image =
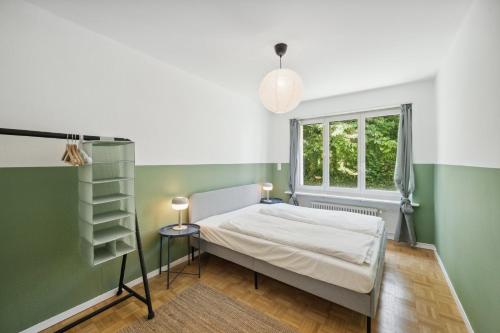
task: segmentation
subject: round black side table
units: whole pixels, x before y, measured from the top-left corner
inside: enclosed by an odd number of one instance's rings
[[[187,228],[183,230],[174,230],[173,227],[179,225],[176,223],[161,228],[159,232],[160,236],[160,264],[159,273],[162,274],[162,258],[163,238],[167,238],[167,289],[169,289],[170,284],[181,274],[194,275],[198,275],[198,277],[201,277],[201,261],[198,257],[198,273],[193,273],[183,272],[186,265],[179,271],[170,271],[170,252],[171,239],[182,237],[187,237],[187,242],[188,264],[192,263],[191,262],[190,255],[190,237],[195,235],[198,239],[198,250],[200,250],[201,246],[200,227],[195,224],[184,224]],[[170,273],[176,274],[171,281],[170,279]],[[193,260],[194,262],[194,255]]]
[[[266,198],[262,198],[260,202],[260,203],[267,204],[272,204],[283,203],[283,200],[279,198],[270,198],[268,201]]]

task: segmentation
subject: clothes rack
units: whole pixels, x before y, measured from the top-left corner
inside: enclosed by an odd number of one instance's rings
[[[0,134],[3,135],[24,136],[33,137],[47,138],[62,139],[68,140],[69,139],[75,139],[73,138],[79,139],[81,135],[79,134],[64,133],[46,132],[29,130],[15,129],[0,128]],[[83,135],[82,139],[87,141],[98,140],[104,139],[105,137],[96,136],[92,135]],[[114,141],[131,141],[126,138],[120,138],[116,137],[114,138],[110,138]]]
[[[127,254],[122,255],[122,260],[118,285],[117,296],[121,295],[125,289],[127,294],[100,308],[68,324],[55,332],[65,332],[81,323],[86,321],[114,306],[132,297],[135,297],[146,305],[148,309],[148,319],[152,319],[155,315],[153,310],[149,286],[147,278],[147,273],[145,265],[137,215],[135,211],[135,234],[137,245],[137,249],[145,293],[145,297],[141,295],[129,287],[124,282],[124,278],[127,259]],[[102,140],[123,141],[132,141],[126,138],[120,138],[116,137],[112,138],[89,135],[85,135],[66,133],[45,132],[29,130],[15,129],[0,128],[0,135],[6,135],[21,136],[45,138],[62,139],[66,140],[71,139],[78,139],[81,137],[86,141]]]

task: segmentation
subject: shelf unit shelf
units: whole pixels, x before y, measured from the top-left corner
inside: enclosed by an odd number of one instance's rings
[[[131,160],[116,160],[114,161],[94,161],[89,165],[102,165],[111,164],[128,163],[135,163],[135,161]]]
[[[94,231],[93,245],[99,245],[113,241],[124,237],[132,234],[134,231],[126,227],[119,225],[116,226],[97,231]]]
[[[131,252],[135,250],[136,249],[123,241],[117,241],[116,244],[116,252],[118,256],[120,256]]]
[[[94,217],[92,223],[95,224],[100,224],[113,221],[132,216],[133,214],[129,212],[118,210],[117,211],[113,211],[94,215]]]
[[[92,203],[95,204],[100,204],[114,202],[129,199],[134,197],[131,195],[121,193],[117,193],[115,194],[114,194],[98,196],[93,197]]]
[[[134,180],[134,178],[126,177],[114,177],[112,178],[106,178],[93,180],[89,183],[96,184],[100,184],[116,182],[129,181]]]
[[[136,250],[135,227],[135,194],[134,190],[135,168],[135,148],[133,142],[95,141],[90,141],[83,144],[83,148],[94,162],[79,168],[79,192],[80,202],[79,206],[81,243],[82,253],[93,266],[98,265]]]
[[[100,247],[102,248],[99,248],[94,251],[94,255],[93,264],[96,265],[97,265],[115,258],[114,254],[108,249],[104,247]]]

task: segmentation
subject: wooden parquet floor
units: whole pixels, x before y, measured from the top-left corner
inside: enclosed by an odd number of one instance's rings
[[[169,290],[166,289],[166,275],[156,276],[150,282],[154,308],[159,307],[193,284],[200,282],[295,328],[300,332],[322,333],[345,332],[365,332],[366,328],[365,316],[266,277],[260,277],[258,290],[254,289],[252,272],[244,268],[211,255],[202,255],[202,275],[201,280],[194,276],[182,275],[177,278]],[[432,250],[414,249],[389,241],[386,254],[385,271],[377,317],[372,322],[372,332],[467,332],[466,328]],[[131,298],[73,329],[72,332],[114,332],[136,321],[144,321],[147,313],[145,305],[136,299]],[[51,332],[80,316],[91,311],[91,308],[76,316],[54,326],[45,332]],[[198,265],[192,265],[185,270],[194,272]],[[142,293],[142,285],[133,288]],[[110,299],[95,307],[101,306]]]

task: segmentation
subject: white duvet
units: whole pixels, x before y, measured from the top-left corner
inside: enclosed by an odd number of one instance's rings
[[[240,214],[222,223],[219,227],[235,232],[263,239],[284,245],[291,246],[305,250],[338,258],[356,264],[370,263],[371,256],[371,252],[376,236],[339,228],[330,223],[322,224],[306,223],[265,214],[261,213],[264,208],[258,213],[252,213]]]
[[[294,246],[285,245],[264,239],[221,228],[222,224],[242,214],[253,213],[259,213],[261,209],[270,205],[256,204],[237,210],[218,215],[212,216],[196,222],[201,228],[201,237],[206,241],[261,260],[281,268],[328,283],[361,293],[367,293],[371,291],[375,280],[383,236],[377,237],[370,251],[371,253],[370,263],[356,264],[335,257],[301,249]],[[287,204],[276,204],[275,206],[281,206]]]
[[[270,205],[260,209],[260,213],[285,219],[306,223],[318,225],[329,226],[344,230],[361,233],[374,236],[379,236],[383,229],[384,223],[380,217],[365,215],[339,211],[329,211],[291,205],[280,204],[278,205]]]

